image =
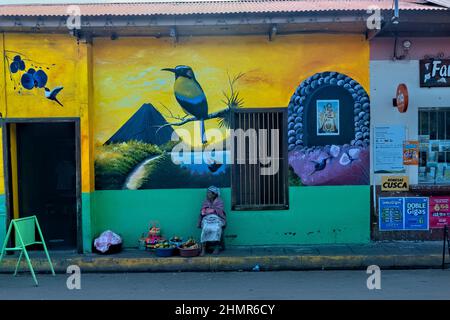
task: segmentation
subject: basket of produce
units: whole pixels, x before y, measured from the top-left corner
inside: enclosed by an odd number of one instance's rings
[[[185,257],[194,257],[199,255],[200,253],[200,245],[192,238],[187,241],[179,246],[179,248],[180,256]]]
[[[180,247],[183,243],[182,238],[178,237],[179,236],[175,236],[169,239],[169,243],[176,246],[176,247]]]
[[[176,247],[177,246],[169,244],[169,242],[165,241],[166,242],[162,242],[155,245],[155,252],[158,257],[169,257],[173,255]]]

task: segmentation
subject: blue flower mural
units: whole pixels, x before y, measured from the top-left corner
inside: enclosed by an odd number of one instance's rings
[[[4,57],[9,67],[10,80],[14,83],[14,90],[17,90],[20,95],[23,89],[30,90],[43,88],[44,92],[43,97],[55,102],[62,106],[62,104],[56,99],[56,95],[61,91],[63,87],[59,86],[52,90],[48,89],[46,86],[49,79],[45,70],[49,70],[56,64],[49,64],[36,61],[27,57],[21,53],[7,50],[5,53]],[[29,66],[29,69],[25,72],[27,65]]]
[[[30,90],[34,88],[34,86],[33,75],[30,73],[24,73],[21,78],[21,83],[24,88]]]
[[[25,62],[22,60],[20,55],[16,55],[13,59],[13,61],[10,65],[10,71],[13,73],[15,73],[19,71],[20,70],[25,70]]]
[[[44,71],[40,70],[36,71],[32,68],[30,68],[26,74],[25,72],[22,76],[21,81],[22,86],[27,89],[30,90],[34,88],[44,88],[48,80],[48,76],[47,75]]]

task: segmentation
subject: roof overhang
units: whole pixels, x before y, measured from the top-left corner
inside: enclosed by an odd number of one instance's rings
[[[113,5],[92,5],[81,8],[80,29],[69,30],[67,26],[68,16],[68,6],[57,5],[23,6],[0,6],[0,32],[43,33],[71,33],[81,38],[101,37],[144,36],[159,37],[178,36],[176,37],[211,35],[269,35],[275,30],[278,35],[301,33],[335,33],[366,34],[368,38],[398,35],[399,36],[448,36],[450,32],[450,10],[444,7],[431,6],[427,4],[416,4],[421,0],[401,0],[400,17],[397,24],[392,23],[393,10],[391,9],[392,1],[384,0],[363,1],[365,0],[332,1],[328,0],[298,1],[245,1],[209,2],[209,7],[205,9],[203,4],[196,2],[194,8],[186,7],[187,2],[171,4],[131,4],[127,6]],[[370,3],[379,4],[382,30],[372,30],[368,27],[367,20],[373,11],[368,11]],[[147,8],[140,13],[138,8]],[[316,2],[317,7],[310,6]],[[340,4],[335,8],[330,6]],[[341,10],[341,6],[348,6]]]

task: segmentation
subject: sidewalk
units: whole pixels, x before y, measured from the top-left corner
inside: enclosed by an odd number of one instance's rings
[[[50,253],[56,272],[65,273],[68,265],[78,265],[82,272],[148,272],[207,271],[250,271],[257,263],[262,271],[291,270],[364,269],[373,264],[383,269],[436,268],[441,268],[442,258],[442,242],[438,241],[420,242],[412,242],[401,241],[397,242],[375,242],[368,244],[353,244],[317,245],[254,247],[230,247],[218,256],[208,255],[202,257],[186,258],[178,256],[163,258],[156,257],[154,253],[132,249],[128,249],[118,254],[110,255],[85,254],[63,251],[54,251]],[[42,252],[31,252],[30,255],[35,271],[49,272],[48,264]],[[0,273],[13,273],[18,254],[6,256],[0,265]],[[22,261],[21,270],[27,270],[26,263]],[[445,261],[450,261],[448,255]]]

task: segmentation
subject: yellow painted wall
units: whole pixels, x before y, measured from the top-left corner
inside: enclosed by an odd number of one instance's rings
[[[301,35],[279,36],[272,43],[262,36],[230,37],[208,37],[180,38],[179,42],[174,44],[171,39],[139,38],[125,38],[113,41],[109,39],[96,39],[93,46],[77,41],[69,35],[58,35],[2,34],[0,38],[0,49],[11,58],[17,54],[41,64],[48,75],[47,87],[64,86],[59,96],[64,108],[45,98],[43,89],[23,90],[14,89],[14,83],[20,82],[20,74],[12,74],[15,81],[11,80],[5,60],[0,65],[0,111],[3,117],[13,118],[80,117],[81,127],[82,171],[82,192],[93,191],[94,182],[93,163],[93,143],[103,144],[143,103],[151,103],[167,116],[167,111],[160,105],[165,104],[175,114],[183,114],[173,95],[173,74],[161,71],[162,68],[185,64],[192,67],[207,96],[210,113],[224,108],[223,91],[228,90],[227,75],[246,74],[237,84],[246,107],[286,107],[295,88],[307,77],[317,72],[331,70],[347,74],[368,89],[368,75],[369,47],[363,36],[333,35]],[[206,128],[217,127],[217,120],[206,121]],[[192,121],[181,128],[192,130],[196,126]],[[26,70],[30,67],[31,61],[26,60]],[[0,184],[0,191],[4,190],[3,180]]]
[[[5,86],[6,88],[6,74],[5,65],[2,60],[0,63],[0,114],[4,115],[6,107]],[[3,159],[3,143],[1,143],[3,138],[2,133],[2,129],[0,126],[0,195],[3,195],[5,192],[4,180]],[[4,53],[4,34],[0,32],[0,52]]]
[[[242,72],[246,74],[236,85],[244,101],[245,107],[286,107],[292,94],[300,83],[309,76],[318,72],[333,71],[344,73],[357,81],[369,92],[369,47],[363,36],[335,35],[291,35],[278,37],[272,43],[262,36],[181,38],[175,45],[171,39],[137,38],[121,38],[113,41],[109,39],[94,39],[94,98],[95,112],[94,123],[95,131],[94,136],[96,144],[102,144],[107,140],[145,103],[152,103],[164,116],[169,114],[160,104],[169,107],[174,114],[183,115],[182,110],[175,99],[173,92],[174,75],[160,69],[184,64],[191,66],[207,97],[210,113],[224,108],[223,91],[228,90],[227,73],[232,76]],[[206,129],[217,127],[217,120],[207,120]],[[190,130],[197,128],[192,121],[181,128]],[[202,143],[197,138],[196,145]]]
[[[6,106],[2,105],[1,111],[4,117],[13,118],[80,117],[81,135],[82,175],[82,192],[90,192],[93,188],[92,140],[90,138],[92,134],[92,128],[89,116],[89,106],[91,93],[89,80],[90,70],[90,45],[81,42],[77,43],[76,39],[68,35],[47,35],[11,34],[7,33],[4,37],[3,55],[7,55],[10,59],[19,54],[26,63],[25,71],[34,65],[40,66],[48,75],[47,87],[51,89],[57,86],[64,86],[63,90],[59,93],[58,98],[64,106],[60,106],[55,102],[45,98],[43,88],[33,88],[32,90],[20,89],[17,85],[20,81],[22,72],[12,74],[8,73],[9,67],[5,59],[0,70],[5,75],[6,93]]]

